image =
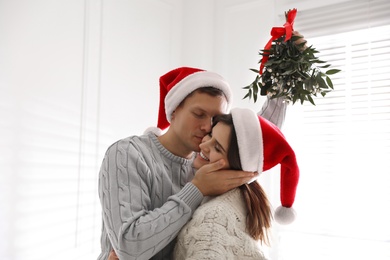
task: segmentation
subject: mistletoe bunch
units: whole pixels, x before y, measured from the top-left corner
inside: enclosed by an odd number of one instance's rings
[[[255,80],[249,85],[243,88],[249,91],[243,98],[253,98],[256,103],[258,95],[267,95],[271,98],[277,98],[282,97],[286,103],[294,103],[299,100],[303,104],[305,100],[315,105],[312,96],[316,96],[319,93],[324,96],[333,89],[333,84],[329,76],[341,71],[337,69],[328,69],[331,65],[321,60],[315,55],[319,53],[313,46],[307,47],[305,41],[298,44],[297,43],[302,36],[292,35],[292,26],[296,13],[296,8],[286,13],[286,23],[283,28],[279,27],[273,28],[271,32],[272,38],[263,50],[258,53],[263,57],[259,62],[261,65],[259,70],[250,69],[257,74]]]

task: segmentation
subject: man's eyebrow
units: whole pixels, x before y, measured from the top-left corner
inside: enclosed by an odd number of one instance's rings
[[[201,107],[194,107],[194,110],[196,110],[203,113],[207,113],[207,111]]]

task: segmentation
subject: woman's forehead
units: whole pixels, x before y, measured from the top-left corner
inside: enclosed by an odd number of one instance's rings
[[[230,140],[231,130],[231,126],[229,126],[221,122],[218,122],[212,129],[212,136],[226,149],[228,149],[229,142]]]

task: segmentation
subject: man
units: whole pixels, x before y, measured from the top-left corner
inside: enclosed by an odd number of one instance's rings
[[[214,115],[228,113],[232,98],[229,85],[222,77],[215,73],[194,68],[182,67],[169,72],[160,78],[160,102],[158,124],[158,131],[139,136],[133,136],[120,140],[109,147],[104,157],[99,176],[99,193],[103,214],[103,225],[101,241],[102,251],[98,259],[107,259],[112,249],[120,259],[170,259],[176,235],[189,219],[202,200],[203,196],[218,195],[249,181],[256,175],[248,172],[220,170],[224,165],[223,161],[210,164],[203,167],[194,174],[192,164],[194,153],[199,151],[199,145],[204,136],[211,131],[211,122]],[[168,130],[163,134],[160,133],[169,126]]]

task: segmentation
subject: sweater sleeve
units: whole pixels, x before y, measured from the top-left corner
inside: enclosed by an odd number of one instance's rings
[[[181,228],[189,219],[203,197],[198,189],[190,183],[186,184],[180,192],[169,197],[167,201],[159,208],[150,208],[152,199],[149,192],[153,185],[150,177],[152,168],[145,161],[141,152],[129,142],[119,142],[110,147],[106,152],[99,175],[99,195],[103,212],[103,223],[111,243],[120,259],[149,259],[161,250],[173,240]]]
[[[261,109],[258,113],[258,115],[263,117],[273,123],[280,129],[281,129],[285,120],[286,112],[288,104],[285,102],[283,102],[283,98],[276,98],[272,99],[267,96],[267,98]]]

